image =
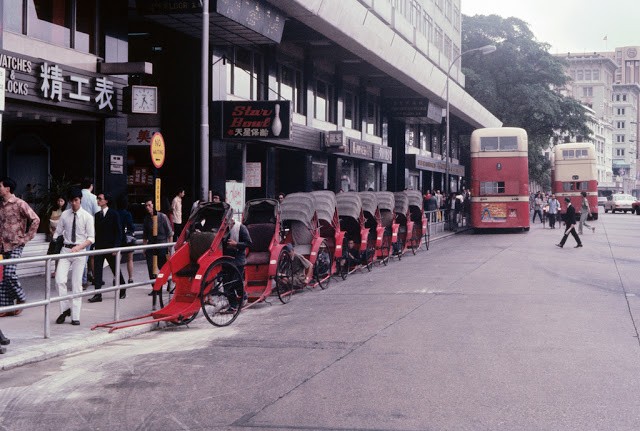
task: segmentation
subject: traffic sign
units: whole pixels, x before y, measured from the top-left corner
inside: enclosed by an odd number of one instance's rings
[[[150,152],[152,162],[155,168],[160,169],[163,165],[166,157],[165,144],[164,140],[161,133],[157,132],[153,134],[151,139]]]

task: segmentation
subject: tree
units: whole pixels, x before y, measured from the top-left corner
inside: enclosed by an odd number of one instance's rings
[[[507,126],[524,128],[529,135],[529,178],[543,185],[549,183],[550,164],[541,154],[554,138],[566,135],[590,136],[585,108],[575,99],[563,96],[558,90],[564,88],[569,79],[565,73],[565,60],[553,56],[548,51],[551,45],[537,41],[526,22],[514,17],[505,18],[495,15],[477,15],[470,17],[463,14],[462,27],[462,51],[490,44],[497,46],[497,51],[489,55],[468,55],[464,57],[462,70],[466,77],[466,90]]]

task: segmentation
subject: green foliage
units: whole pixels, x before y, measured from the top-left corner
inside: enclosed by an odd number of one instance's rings
[[[466,90],[477,100],[503,122],[504,126],[521,127],[529,134],[530,178],[544,184],[549,183],[549,162],[544,163],[541,151],[548,146],[554,137],[565,134],[590,136],[585,108],[575,99],[564,96],[554,90],[564,87],[569,78],[565,74],[563,60],[553,56],[548,51],[550,45],[536,40],[527,23],[517,18],[503,18],[496,15],[476,15],[472,17],[463,16],[462,29],[462,51],[490,44],[497,46],[497,51],[485,56],[476,53],[463,56],[463,72],[466,76]]]

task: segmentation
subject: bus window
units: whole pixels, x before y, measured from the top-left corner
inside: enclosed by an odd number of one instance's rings
[[[562,183],[563,189],[563,191],[567,192],[568,191],[574,191],[575,189],[575,183],[573,182],[564,182]]]
[[[484,195],[505,194],[505,182],[480,182],[480,195]]]
[[[481,137],[480,140],[480,146],[481,151],[497,151],[498,149],[498,138],[496,137]]]
[[[588,182],[584,181],[586,182],[576,182],[576,186],[575,190],[585,190],[585,192],[588,188]]]
[[[588,158],[588,150],[586,149],[582,149],[580,150],[576,150],[576,158]]]
[[[503,137],[499,138],[499,146],[501,151],[515,151],[519,148],[518,147],[517,137],[513,136],[506,136],[508,137]]]
[[[563,158],[566,159],[574,158],[574,150],[570,149],[572,150],[563,150],[562,153]]]

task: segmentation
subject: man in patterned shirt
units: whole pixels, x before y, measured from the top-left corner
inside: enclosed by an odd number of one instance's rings
[[[39,218],[27,203],[15,196],[16,183],[12,178],[5,177],[0,180],[0,251],[4,259],[15,259],[21,257],[25,244],[34,238],[40,222]],[[26,296],[19,282],[16,272],[16,265],[3,265],[3,279],[0,283],[0,306],[14,305],[15,300],[19,304],[26,302]],[[0,313],[0,317],[13,316],[19,315],[22,310],[17,310],[13,312]]]

